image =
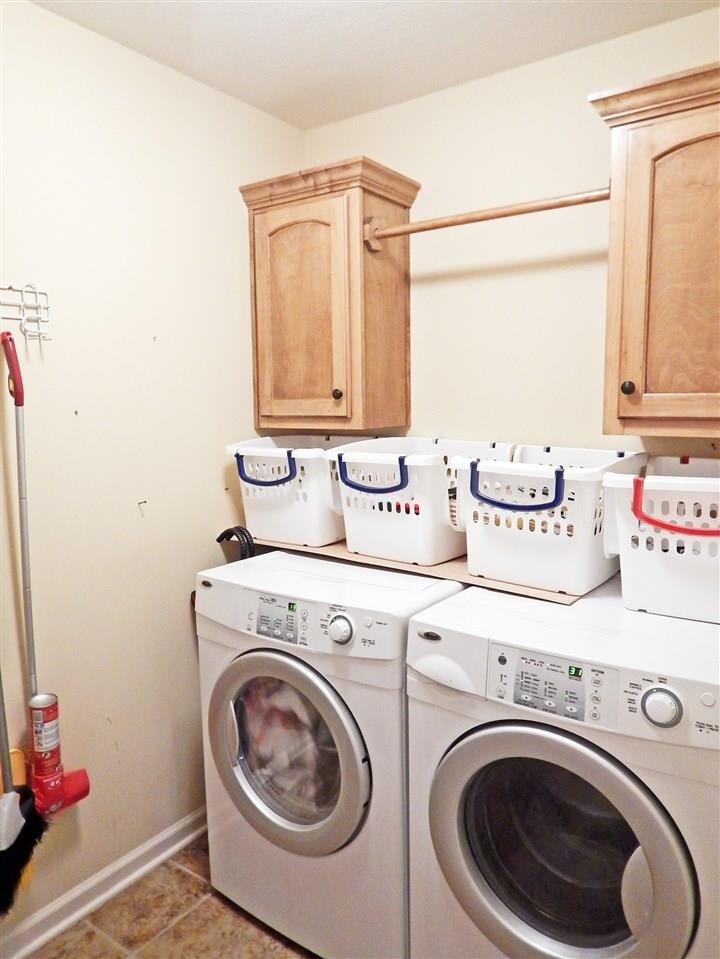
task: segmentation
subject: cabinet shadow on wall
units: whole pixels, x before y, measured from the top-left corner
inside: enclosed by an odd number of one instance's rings
[[[417,286],[442,280],[462,280],[521,275],[549,271],[568,269],[573,267],[607,263],[607,247],[597,251],[589,251],[581,254],[559,257],[547,257],[482,266],[480,263],[476,266],[430,271],[420,271],[414,268],[411,272],[411,285]]]

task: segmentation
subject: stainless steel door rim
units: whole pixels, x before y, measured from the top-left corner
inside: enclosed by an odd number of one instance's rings
[[[513,959],[590,959],[620,959],[663,955],[667,959],[682,959],[692,939],[697,913],[695,872],[680,834],[659,802],[633,774],[607,754],[578,737],[541,724],[508,722],[477,728],[449,749],[439,765],[431,787],[429,806],[430,829],[436,856],[446,879],[463,909],[484,935]],[[527,759],[549,764],[580,778],[609,802],[635,836],[639,845],[625,863],[620,894],[628,935],[620,941],[593,948],[562,941],[534,926],[530,915],[522,916],[500,897],[481,870],[468,838],[465,806],[472,783],[482,771],[501,761]]]

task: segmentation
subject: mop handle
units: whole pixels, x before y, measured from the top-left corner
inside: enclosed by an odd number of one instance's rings
[[[24,619],[27,672],[28,699],[37,694],[37,682],[29,555],[26,464],[24,421],[24,386],[14,341],[11,332],[2,332],[0,336],[0,340],[9,371],[8,380],[8,389],[14,401],[15,409],[18,490],[19,498],[19,521],[20,529]]]
[[[0,772],[2,776],[3,793],[8,793],[12,791],[13,787],[13,783],[10,753],[9,739],[1,672],[0,675]]]

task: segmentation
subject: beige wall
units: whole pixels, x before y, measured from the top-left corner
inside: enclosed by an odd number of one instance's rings
[[[188,599],[196,569],[223,562],[214,535],[240,518],[233,476],[223,444],[252,434],[248,259],[245,211],[237,184],[362,152],[423,182],[412,219],[600,187],[609,181],[609,133],[585,98],[591,93],[716,59],[718,17],[704,14],[305,134],[23,1],[3,4],[3,258],[0,285],[34,282],[51,295],[53,341],[43,344],[18,342],[26,385],[32,571],[40,685],[60,694],[65,764],[89,768],[92,798],[58,817],[36,856],[36,877],[9,920],[7,929],[203,804],[196,650]],[[601,205],[428,234],[412,239],[413,434],[615,447],[617,441],[600,434],[608,208]],[[12,406],[3,389],[1,496],[2,665],[13,743],[24,736],[19,645],[20,625]]]
[[[196,569],[224,562],[215,535],[238,520],[236,487],[223,444],[252,434],[247,218],[237,184],[301,166],[301,132],[28,3],[3,3],[3,196],[1,285],[35,283],[50,296],[53,341],[26,345],[13,324],[25,381],[31,553],[39,684],[60,695],[63,756],[67,767],[87,766],[93,787],[90,799],[57,817],[36,855],[36,876],[9,919],[12,924],[203,805],[196,645],[189,603]],[[19,562],[12,407],[2,374],[1,652],[12,743],[21,742],[25,728],[19,667]]]
[[[638,439],[603,437],[601,416],[608,232],[608,204],[598,204],[421,234],[411,238],[412,397],[414,434],[582,446],[639,446]],[[600,188],[609,184],[610,132],[587,100],[589,94],[620,87],[719,59],[720,23],[717,12],[708,12],[450,89],[409,102],[310,131],[305,138],[306,166],[364,153],[422,182],[410,216],[416,220]],[[684,442],[681,448],[706,449],[709,445]]]

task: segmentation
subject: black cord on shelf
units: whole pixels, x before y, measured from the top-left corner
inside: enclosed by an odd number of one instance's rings
[[[246,559],[255,555],[255,544],[251,534],[245,527],[238,526],[223,530],[216,538],[216,542],[221,543],[233,540],[237,540],[240,545],[240,559]]]

